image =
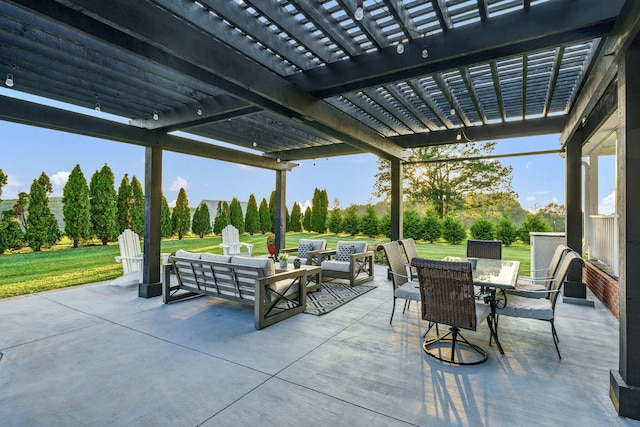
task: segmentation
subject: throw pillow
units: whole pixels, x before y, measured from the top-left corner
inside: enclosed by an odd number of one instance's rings
[[[352,245],[343,245],[345,246],[341,246],[337,247],[336,254],[336,258],[334,258],[338,261],[349,261],[350,259],[350,255],[355,253],[355,247]]]
[[[298,257],[301,258],[306,258],[308,253],[311,249],[313,244],[309,243],[299,243],[298,250]]]

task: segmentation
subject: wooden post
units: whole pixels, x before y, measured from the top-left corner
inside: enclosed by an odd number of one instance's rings
[[[399,240],[403,238],[403,172],[402,161],[399,159],[391,160],[391,241]]]
[[[144,219],[144,240],[143,281],[139,286],[139,297],[149,298],[162,295],[162,285],[160,279],[161,233],[162,165],[162,149],[154,146],[146,146],[145,151],[145,180]]]

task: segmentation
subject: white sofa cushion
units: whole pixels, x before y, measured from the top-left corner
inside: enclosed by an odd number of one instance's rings
[[[270,276],[275,274],[275,266],[274,261],[270,258],[263,258],[253,257],[251,258],[239,256],[232,256],[230,260],[231,264],[239,265],[240,266],[257,267],[262,268],[264,276]]]
[[[321,269],[329,271],[348,272],[350,271],[350,263],[342,261],[334,260],[326,260],[321,263]]]
[[[201,259],[202,254],[198,253],[195,253],[187,251],[181,250],[179,250],[175,252],[175,256],[177,257],[191,259]]]
[[[220,255],[216,254],[207,253],[203,253],[200,257],[201,260],[205,261],[218,262],[222,262],[226,263],[230,262],[231,256]]]

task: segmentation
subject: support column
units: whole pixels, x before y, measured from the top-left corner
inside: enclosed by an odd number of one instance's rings
[[[402,161],[399,159],[395,159],[391,161],[391,241],[399,240],[403,238],[403,172]]]
[[[582,253],[583,222],[582,205],[582,144],[583,140],[582,136],[582,132],[578,131],[574,135],[567,143],[566,148],[566,233],[567,246],[579,253]],[[579,267],[570,269],[564,288],[564,301],[579,303],[586,302],[586,285],[582,280],[582,269]]]
[[[640,38],[636,38],[623,57],[618,68],[618,107],[619,125],[617,135],[617,188],[616,205],[619,221],[619,309],[620,337],[619,370],[611,370],[609,395],[619,415],[625,417],[640,420],[640,337],[640,221],[637,214],[640,208],[640,130],[640,44]]]
[[[144,225],[144,250],[143,273],[143,281],[139,286],[139,297],[148,298],[162,295],[162,288],[160,279],[161,235],[161,205],[162,191],[161,187],[162,179],[162,148],[146,146],[145,151],[145,172]]]
[[[286,189],[286,171],[282,170],[276,170],[276,184],[275,189],[276,193],[275,198],[275,225],[274,223],[275,238],[276,254],[278,254],[279,250],[286,247]]]
[[[590,175],[589,180],[590,184],[590,188],[587,189],[590,195],[589,200],[590,205],[588,210],[591,215],[599,215],[599,192],[598,188],[599,178],[599,156],[595,154],[591,154],[589,160],[589,171]]]

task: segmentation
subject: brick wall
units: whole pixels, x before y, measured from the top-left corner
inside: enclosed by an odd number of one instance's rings
[[[618,281],[588,261],[586,261],[583,271],[583,280],[587,285],[589,289],[609,310],[615,317],[619,319],[619,288]]]

